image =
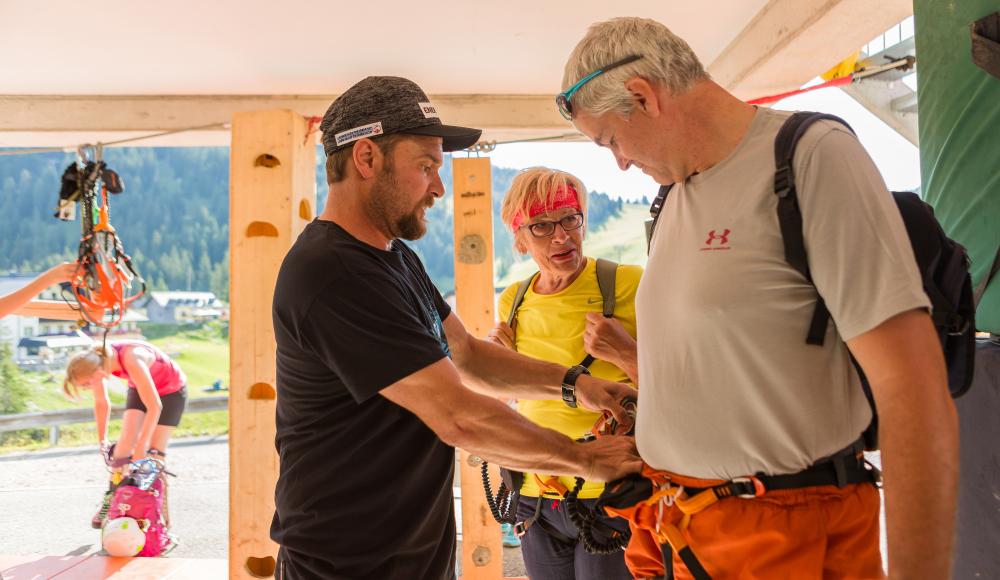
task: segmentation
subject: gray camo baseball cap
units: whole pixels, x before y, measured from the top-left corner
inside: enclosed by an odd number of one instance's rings
[[[351,145],[359,139],[398,133],[441,137],[443,141],[442,149],[446,152],[464,149],[476,143],[483,130],[442,124],[435,107],[417,84],[405,78],[384,76],[370,76],[352,86],[332,103],[324,115],[320,128],[323,133],[322,140],[325,152],[328,156]]]

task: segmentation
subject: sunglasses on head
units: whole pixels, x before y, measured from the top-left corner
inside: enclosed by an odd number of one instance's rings
[[[630,55],[620,60],[600,68],[582,78],[576,83],[563,92],[558,94],[555,99],[560,112],[565,119],[572,120],[573,116],[572,98],[575,93],[587,83],[593,79],[613,69],[633,62],[642,58],[642,55]]]

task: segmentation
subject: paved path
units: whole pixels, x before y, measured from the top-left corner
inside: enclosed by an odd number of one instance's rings
[[[90,528],[90,519],[96,511],[107,484],[107,472],[95,448],[25,454],[16,459],[8,456],[0,457],[0,509],[5,523],[0,528],[0,554],[37,555],[83,555],[100,549],[100,532]],[[228,446],[225,438],[217,440],[179,441],[171,448],[170,469],[179,476],[171,481],[170,498],[174,531],[182,541],[172,554],[187,558],[226,558],[228,527]]]
[[[95,447],[63,449],[0,457],[0,510],[4,524],[0,528],[0,555],[85,555],[100,551],[100,532],[90,528],[90,520],[97,509],[107,481],[107,473]],[[170,502],[174,533],[180,538],[180,543],[170,556],[180,558],[226,558],[228,531],[228,439],[222,438],[177,440],[170,447],[170,470],[179,476],[171,479]],[[525,576],[519,549],[505,549],[505,574],[509,576]]]

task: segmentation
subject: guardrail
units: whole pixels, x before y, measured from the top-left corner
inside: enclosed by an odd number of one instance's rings
[[[38,428],[49,428],[49,439],[50,445],[54,446],[58,444],[60,426],[67,424],[93,422],[94,418],[93,410],[86,408],[61,410],[7,415],[0,415],[0,432]],[[185,413],[196,413],[228,409],[229,395],[188,398]],[[111,407],[111,419],[121,419],[125,406],[116,405]]]

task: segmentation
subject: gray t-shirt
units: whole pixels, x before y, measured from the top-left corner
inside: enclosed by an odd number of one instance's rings
[[[693,477],[728,479],[757,473],[776,474],[794,473],[852,443],[869,424],[871,412],[843,340],[860,336],[898,313],[929,306],[901,217],[876,167],[855,137],[840,124],[824,120],[808,130],[797,146],[794,167],[813,285],[786,263],[776,213],[774,139],[788,113],[759,109],[738,147],[718,165],[673,186],[651,242],[648,264],[637,293],[640,389],[637,441],[642,458],[653,467]],[[834,318],[822,347],[804,343],[816,300],[818,288]]]

